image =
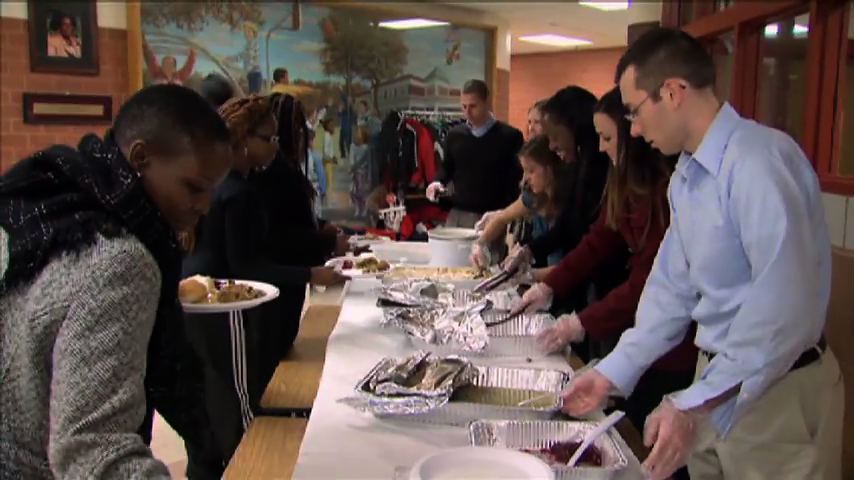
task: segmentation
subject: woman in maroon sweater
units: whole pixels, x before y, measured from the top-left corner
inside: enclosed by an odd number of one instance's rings
[[[577,247],[565,256],[545,277],[543,283],[535,285],[524,295],[522,303],[528,309],[536,309],[549,303],[553,295],[559,297],[590,278],[603,263],[628,247],[631,253],[627,266],[630,272],[627,280],[603,298],[579,312],[561,316],[558,325],[541,333],[538,337],[541,347],[550,352],[561,350],[570,343],[582,340],[586,334],[593,340],[603,342],[617,338],[634,323],[634,315],[643,289],[669,222],[669,209],[666,196],[667,185],[674,166],[673,159],[664,157],[639,138],[630,138],[630,122],[625,119],[626,112],[621,102],[619,89],[615,88],[602,97],[595,107],[594,121],[600,140],[600,150],[607,152],[612,162],[607,182],[603,208],[599,218]],[[641,431],[646,417],[660,402],[664,395],[688,387],[693,380],[697,352],[693,331],[688,333],[683,342],[662,358],[644,375],[626,405],[627,415]]]

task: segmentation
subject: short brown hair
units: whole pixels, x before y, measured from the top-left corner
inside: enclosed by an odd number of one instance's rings
[[[475,79],[471,79],[466,81],[462,89],[462,93],[467,94],[473,94],[477,95],[480,99],[486,101],[489,97],[489,89],[486,83],[482,80]]]
[[[659,90],[668,78],[682,78],[694,89],[714,88],[716,80],[716,69],[712,56],[701,42],[689,34],[679,29],[658,27],[643,34],[631,44],[618,62],[615,77],[615,83],[619,83],[621,77],[630,66],[636,69],[636,88],[645,91],[655,101],[659,100]]]

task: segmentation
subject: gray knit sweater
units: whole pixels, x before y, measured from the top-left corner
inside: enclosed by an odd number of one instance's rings
[[[100,236],[96,244],[77,255],[66,255],[55,259],[29,284],[0,299],[0,467],[0,479],[170,479],[166,466],[152,457],[152,453],[136,433],[143,419],[145,406],[144,381],[147,345],[154,324],[160,289],[160,272],[154,259],[140,242],[130,236],[108,240]],[[8,266],[8,246],[6,233],[0,228],[0,273]]]

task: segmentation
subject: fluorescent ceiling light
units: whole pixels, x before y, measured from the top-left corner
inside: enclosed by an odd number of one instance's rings
[[[764,35],[768,37],[776,37],[779,33],[779,24],[768,24],[764,29]],[[792,29],[793,35],[801,36],[807,34],[809,29],[806,25],[795,24]]]
[[[397,30],[402,30],[422,28],[449,25],[449,22],[445,22],[425,19],[421,18],[416,18],[412,19],[408,19],[388,21],[380,22],[378,25],[385,28]]]
[[[620,2],[611,2],[589,1],[579,1],[578,4],[584,6],[604,11],[612,11],[627,10],[630,6],[630,1]]]
[[[519,37],[519,40],[537,44],[558,47],[568,47],[586,45],[591,44],[591,41],[582,39],[552,34],[542,34],[538,35],[528,35]]]

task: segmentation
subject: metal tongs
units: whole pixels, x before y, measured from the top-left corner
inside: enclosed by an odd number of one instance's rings
[[[476,286],[473,290],[474,293],[482,294],[489,293],[513,278],[520,269],[516,267],[509,270],[502,270],[497,274],[487,279]]]

